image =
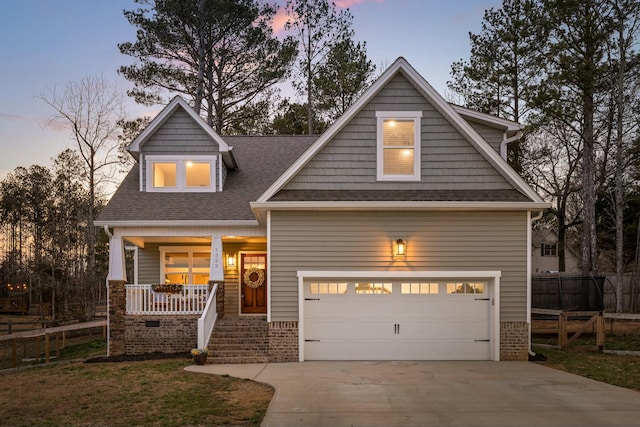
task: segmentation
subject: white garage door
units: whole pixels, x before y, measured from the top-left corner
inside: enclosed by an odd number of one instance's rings
[[[480,280],[457,280],[435,281],[411,279],[371,281],[345,280],[314,280],[304,281],[304,360],[490,360],[492,341],[490,325],[491,300],[489,282]]]

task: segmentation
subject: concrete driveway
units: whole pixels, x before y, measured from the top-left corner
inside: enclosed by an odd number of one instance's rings
[[[506,427],[529,426],[542,427],[565,426],[587,427],[620,426],[640,426],[640,393],[526,362],[436,362],[430,361],[364,362],[311,362],[262,364],[189,366],[186,370],[212,374],[223,374],[271,384],[276,391],[262,424],[267,427],[284,426],[364,426],[368,427],[383,426],[475,426]]]

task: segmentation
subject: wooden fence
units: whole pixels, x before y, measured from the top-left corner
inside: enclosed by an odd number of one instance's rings
[[[18,367],[17,349],[18,344],[33,340],[35,348],[35,360],[39,362],[41,352],[40,343],[43,339],[44,359],[45,363],[49,363],[51,354],[51,339],[53,336],[56,357],[59,357],[60,349],[65,347],[66,343],[66,333],[70,331],[74,331],[101,327],[103,336],[106,337],[107,319],[78,323],[61,326],[24,331],[14,333],[6,335],[0,335],[0,343],[5,342],[9,342],[11,346],[12,367]]]
[[[596,311],[603,310],[609,312],[616,312],[616,286],[617,280],[615,274],[605,274],[595,277],[585,277],[577,275],[561,273],[557,274],[538,275],[532,276],[532,307],[537,308],[570,311]],[[640,278],[632,274],[628,274],[623,277],[623,312],[630,313],[636,313],[640,311]]]

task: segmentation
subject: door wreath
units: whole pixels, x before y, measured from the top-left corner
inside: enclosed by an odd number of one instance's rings
[[[264,270],[255,267],[251,267],[245,271],[243,276],[246,287],[247,286],[254,289],[258,288],[263,285],[264,281]]]

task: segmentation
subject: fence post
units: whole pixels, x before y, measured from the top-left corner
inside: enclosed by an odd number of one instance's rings
[[[559,324],[558,329],[559,336],[558,337],[558,345],[560,349],[566,347],[567,343],[567,321],[566,317],[564,313],[560,313],[558,319]]]
[[[596,323],[597,346],[600,351],[604,351],[605,341],[605,324],[603,314],[602,312],[599,312]]]
[[[50,359],[50,335],[49,333],[45,333],[44,341],[45,347],[45,363],[49,363]]]

